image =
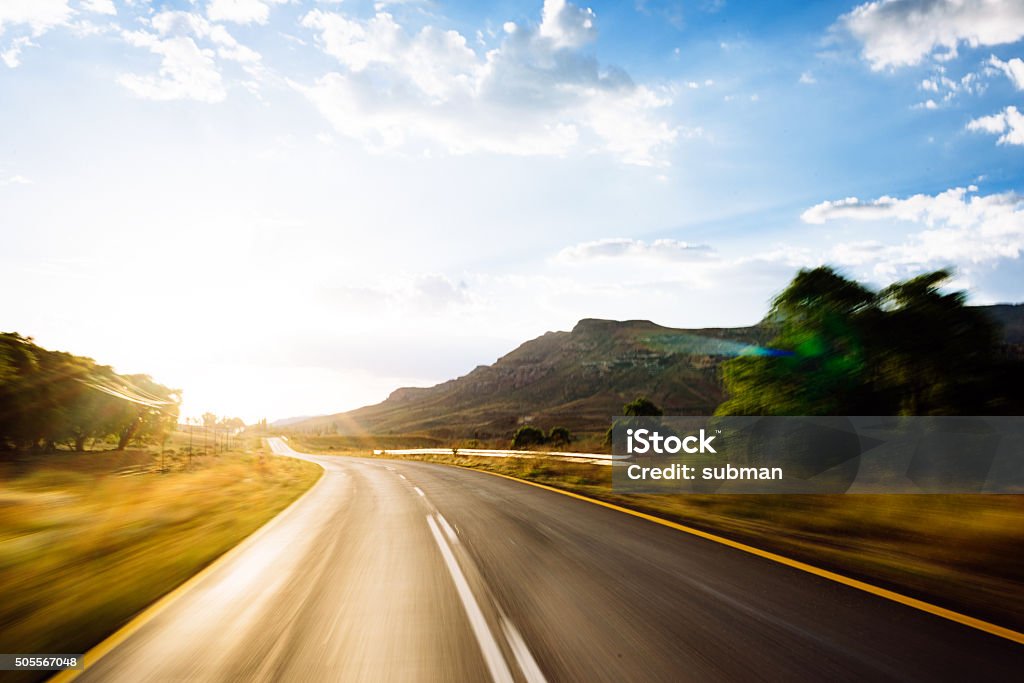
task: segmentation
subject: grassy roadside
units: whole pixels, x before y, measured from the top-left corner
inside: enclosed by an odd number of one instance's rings
[[[24,456],[0,463],[0,631],[4,653],[83,653],[158,598],[173,589],[273,517],[317,480],[323,470],[311,463],[257,451],[193,457],[190,468],[185,454],[165,456],[139,451]]]
[[[1024,630],[1024,496],[994,495],[791,495],[621,495],[611,491],[611,469],[606,466],[552,459],[433,456],[388,456],[491,471],[552,486],[668,519],[800,560],[1018,630]],[[367,455],[353,450],[349,454]]]
[[[361,436],[343,435],[320,435],[299,433],[288,435],[297,443],[301,443],[312,452],[319,452],[327,454],[357,450],[427,448],[492,449],[498,450],[511,448],[511,441],[508,437],[480,438],[443,438],[424,434],[402,435],[365,435]],[[571,452],[610,453],[610,447],[604,442],[605,434],[573,434],[571,443],[560,446],[556,449],[539,448],[539,450],[558,450]]]

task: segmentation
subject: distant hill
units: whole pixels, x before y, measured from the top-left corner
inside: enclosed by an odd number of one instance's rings
[[[525,343],[488,366],[480,366],[461,377],[427,388],[399,388],[381,403],[334,415],[313,418],[290,425],[294,430],[332,434],[419,434],[440,437],[481,438],[506,437],[521,424],[529,423],[545,428],[562,424],[575,433],[604,430],[623,404],[643,394],[672,415],[711,414],[724,397],[717,369],[722,360],[764,344],[771,335],[764,326],[699,329],[666,328],[649,321],[618,321],[583,319],[569,332],[550,332]],[[1003,326],[1006,342],[1012,345],[1024,343],[1024,304],[981,307]]]
[[[1003,337],[1004,343],[1014,346],[1024,345],[1024,304],[996,304],[996,305],[978,307],[987,312],[1003,329]]]
[[[706,414],[721,402],[722,392],[717,376],[717,365],[725,355],[762,342],[766,333],[759,327],[689,330],[664,327],[648,321],[616,321],[584,319],[569,332],[550,332],[525,343],[488,366],[479,366],[466,375],[429,388],[398,388],[383,402],[341,414],[316,418],[292,425],[293,429],[343,434],[414,434],[486,438],[510,434],[519,425],[527,422],[546,427],[562,424],[574,432],[601,429],[624,403],[645,394],[671,414]]]

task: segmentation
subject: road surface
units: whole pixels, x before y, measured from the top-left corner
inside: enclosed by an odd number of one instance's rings
[[[325,475],[303,498],[109,650],[80,680],[137,682],[146,681],[714,681],[1019,680],[1024,667],[1023,646],[819,577],[603,507],[483,473],[424,463],[301,455],[324,466]],[[283,441],[273,440],[275,451],[294,453]]]

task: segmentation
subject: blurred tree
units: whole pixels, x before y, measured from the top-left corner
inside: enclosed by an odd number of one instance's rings
[[[634,400],[623,405],[622,410],[622,415],[629,417],[660,417],[664,415],[663,410],[646,397],[642,396],[638,396]],[[636,422],[633,420],[615,420],[607,430],[605,438],[605,444],[610,446],[613,442],[613,435],[614,429],[618,426],[628,428],[629,425]]]
[[[569,429],[559,426],[551,429],[548,434],[547,439],[548,442],[555,446],[563,446],[569,444],[571,440],[571,435]]]
[[[965,292],[942,293],[939,288],[952,277],[949,271],[941,270],[894,284],[880,292],[878,296],[884,319],[884,327],[879,332],[884,341],[877,352],[875,382],[877,395],[898,413],[907,415],[972,414],[985,412],[997,352],[998,330],[995,324],[980,311],[967,307]]]
[[[997,335],[993,324],[980,312],[967,307],[963,292],[943,293],[939,288],[951,277],[948,271],[937,271],[894,284],[876,293],[826,267],[800,271],[791,284],[774,300],[767,322],[776,329],[776,336],[757,354],[738,357],[722,363],[722,377],[729,397],[715,412],[724,415],[886,415],[971,414],[984,411],[989,399]]]
[[[98,365],[91,359],[41,348],[31,340],[14,333],[0,334],[0,448],[28,448],[54,450],[58,443],[66,443],[77,450],[83,450],[87,440],[117,435],[121,449],[133,438],[144,438],[161,433],[176,422],[180,392],[164,387],[145,375],[119,376],[109,367]]]
[[[718,414],[755,415],[813,415],[858,414],[870,404],[867,373],[870,331],[877,319],[875,295],[869,290],[826,267],[800,271],[788,287],[773,300],[767,323],[776,329],[776,336],[768,343],[771,348],[782,353],[742,356],[722,363],[723,381],[730,398],[717,409]]]
[[[650,416],[659,417],[663,415],[663,410],[657,406],[651,401],[645,397],[640,396],[632,401],[623,405],[623,416],[638,416],[636,417]]]
[[[119,399],[89,385],[90,379],[102,381],[105,385],[115,383],[115,374],[110,367],[92,365],[89,371],[76,378],[75,384],[68,388],[68,400],[65,414],[66,418],[67,438],[75,451],[84,451],[87,440],[104,438],[117,430],[117,421],[121,407]]]
[[[523,425],[517,430],[512,441],[512,448],[516,449],[520,449],[538,445],[543,445],[545,442],[545,435],[540,429],[527,425]]]
[[[120,414],[116,417],[118,442],[117,450],[124,450],[133,439],[142,441],[151,440],[161,441],[164,434],[176,428],[180,401],[180,391],[170,389],[153,381],[148,375],[137,374],[122,377],[121,394],[122,402]]]

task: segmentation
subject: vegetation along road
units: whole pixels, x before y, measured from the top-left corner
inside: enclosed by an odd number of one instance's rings
[[[327,471],[317,484],[278,518],[165,601],[94,650],[84,680],[552,680],[678,680],[681,671],[698,680],[756,679],[770,671],[780,680],[1012,679],[1024,668],[1024,645],[1002,637],[767,559],[582,500],[488,474],[426,463],[298,454],[281,439],[271,439],[273,451],[317,462]]]

